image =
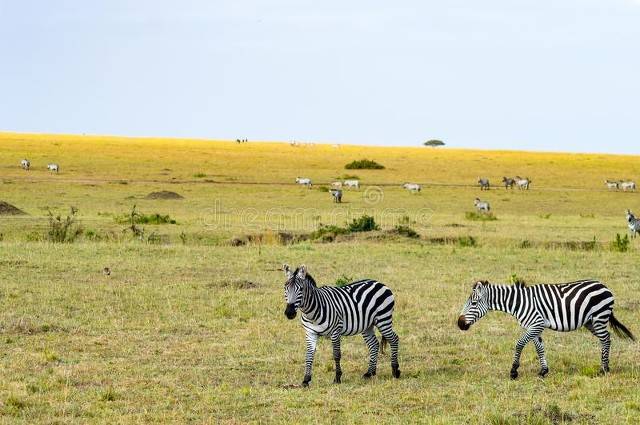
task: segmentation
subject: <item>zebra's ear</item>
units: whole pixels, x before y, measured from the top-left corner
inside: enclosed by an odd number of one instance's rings
[[[298,277],[302,279],[305,279],[307,275],[307,270],[305,265],[300,265],[300,267],[298,269]]]
[[[286,277],[289,277],[291,275],[291,271],[289,265],[285,264],[283,264],[282,269],[284,272]]]

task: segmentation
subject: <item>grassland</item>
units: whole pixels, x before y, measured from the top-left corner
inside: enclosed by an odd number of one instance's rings
[[[640,296],[636,242],[628,252],[613,252],[607,244],[626,229],[623,210],[640,208],[638,194],[606,192],[603,179],[640,177],[640,157],[620,156],[341,146],[293,147],[283,143],[247,143],[41,135],[0,134],[0,199],[18,207],[29,215],[0,217],[0,421],[6,423],[305,423],[309,422],[456,423],[637,423],[640,407],[640,345],[614,338],[611,375],[598,377],[599,346],[586,330],[567,334],[545,333],[551,373],[545,380],[538,379],[534,349],[525,350],[519,380],[508,380],[512,349],[520,330],[514,319],[494,312],[465,334],[457,330],[454,322],[475,278],[506,282],[513,272],[529,282],[559,282],[588,276],[603,279],[617,295],[616,315],[638,335]],[[281,272],[274,271],[282,262],[307,264],[316,280],[330,285],[340,276],[377,278],[393,287],[397,299],[396,326],[401,339],[401,381],[391,380],[387,356],[381,360],[378,377],[367,383],[359,378],[366,366],[366,347],[359,336],[343,340],[343,385],[331,385],[333,364],[329,342],[320,342],[312,386],[307,391],[296,387],[302,377],[305,338],[298,322],[284,319]],[[302,242],[286,245],[277,243],[278,232],[306,235],[322,224],[338,224],[363,214],[373,214],[383,229],[334,243]],[[75,243],[55,244],[44,241],[48,209],[64,214],[71,205],[77,207],[84,233]],[[146,213],[169,214],[178,224],[144,225],[146,232],[166,236],[160,244],[143,243],[124,231],[119,219],[134,206]],[[534,180],[530,192],[492,190],[483,194],[473,185],[478,176],[488,176],[495,185],[503,175],[526,175]],[[328,194],[317,188],[344,174],[357,174],[365,188],[346,192],[343,205],[333,205]],[[476,195],[491,202],[497,220],[486,222],[466,220]],[[367,157],[385,165],[385,170],[343,170],[346,163]],[[420,239],[403,238],[388,232],[400,222],[420,232]],[[183,200],[148,200],[147,193],[168,189],[184,196]],[[261,242],[232,247],[230,238],[261,234]],[[421,194],[412,195],[399,188],[405,180],[426,184]],[[297,175],[313,178],[316,188],[308,190],[291,184]],[[46,162],[60,162],[59,175],[47,173]],[[21,158],[29,157],[33,169],[27,172],[18,167]],[[456,238],[472,236],[476,246],[460,246]],[[113,268],[111,277],[100,273],[104,265]]]

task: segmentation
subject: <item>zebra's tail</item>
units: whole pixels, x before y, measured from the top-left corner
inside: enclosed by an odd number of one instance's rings
[[[383,354],[384,354],[385,346],[387,345],[387,341],[384,336],[381,336],[380,347],[380,353]]]
[[[619,337],[624,338],[628,338],[635,341],[635,337],[622,323],[617,320],[613,314],[612,314],[609,321],[611,327],[615,334]]]

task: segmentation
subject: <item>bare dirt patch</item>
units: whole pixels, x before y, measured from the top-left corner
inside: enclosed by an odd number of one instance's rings
[[[156,192],[152,192],[148,194],[145,198],[146,199],[183,199],[185,198],[181,195],[175,192],[169,191],[160,191]]]

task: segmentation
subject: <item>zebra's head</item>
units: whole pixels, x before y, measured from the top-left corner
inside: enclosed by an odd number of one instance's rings
[[[465,304],[458,318],[458,325],[461,330],[465,331],[469,329],[472,324],[473,324],[485,315],[489,309],[487,286],[489,282],[485,281],[479,281],[474,284],[472,292]]]
[[[285,314],[288,319],[294,319],[296,315],[296,311],[302,302],[303,298],[303,290],[306,283],[307,277],[306,267],[302,264],[299,268],[292,272],[289,266],[285,264],[283,267],[285,274],[286,280],[284,288],[285,300],[286,303]]]

